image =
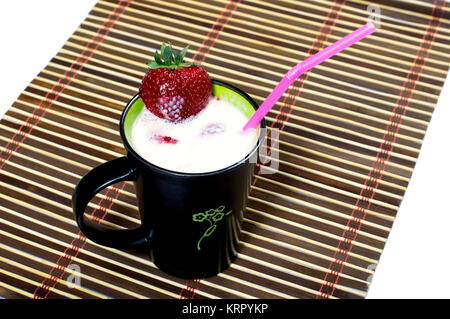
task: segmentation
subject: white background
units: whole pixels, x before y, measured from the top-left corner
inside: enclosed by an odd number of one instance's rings
[[[448,272],[450,261],[450,205],[448,201],[450,197],[448,183],[450,179],[449,167],[450,113],[450,78],[448,77],[426,135],[418,161],[408,188],[369,290],[368,298],[450,298],[450,276]],[[0,13],[0,32],[2,47],[0,53],[0,115],[3,114],[28,84],[58,51],[95,4],[95,0],[16,0],[2,2],[2,9]]]

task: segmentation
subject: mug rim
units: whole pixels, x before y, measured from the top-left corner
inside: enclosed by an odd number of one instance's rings
[[[142,164],[160,173],[172,175],[180,177],[195,177],[216,175],[233,170],[245,164],[254,154],[259,148],[265,136],[265,118],[260,123],[260,131],[257,143],[247,155],[239,161],[227,167],[212,171],[196,173],[180,172],[167,169],[151,163],[138,154],[133,148],[126,137],[124,123],[128,113],[133,105],[139,97],[137,93],[127,104],[122,113],[119,124],[120,134],[123,144],[127,152],[127,157],[130,154]],[[232,85],[222,81],[211,79],[212,85],[216,84],[230,89],[245,98],[251,105],[255,111],[259,108],[259,105],[244,91]]]

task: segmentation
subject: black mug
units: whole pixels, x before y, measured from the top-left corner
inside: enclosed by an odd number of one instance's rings
[[[211,172],[201,173],[184,173],[172,171],[159,167],[143,159],[131,146],[131,127],[144,106],[142,101],[137,94],[127,105],[122,114],[120,121],[120,133],[127,155],[102,164],[88,172],[80,181],[74,190],[72,202],[77,224],[86,237],[99,244],[115,248],[132,249],[144,249],[148,251],[152,260],[157,267],[168,274],[182,278],[190,279],[210,277],[226,269],[236,259],[240,230],[256,161],[257,153],[264,137],[265,120],[260,123],[258,142],[247,156],[240,161],[226,168]],[[115,230],[102,226],[91,220],[84,218],[84,212],[89,201],[99,192],[108,186],[121,181],[134,181],[141,221],[141,225],[135,229]],[[213,79],[213,95],[230,102],[237,107],[249,118],[258,107],[255,101],[243,91],[231,85]]]

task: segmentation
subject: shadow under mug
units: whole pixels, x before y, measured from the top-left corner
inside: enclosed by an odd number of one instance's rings
[[[146,250],[157,267],[168,274],[182,278],[190,279],[210,277],[223,271],[235,260],[244,210],[246,206],[258,150],[264,138],[265,120],[260,123],[258,142],[247,156],[240,161],[226,168],[211,172],[201,173],[184,173],[172,171],[154,165],[142,158],[131,146],[131,130],[134,122],[145,106],[137,94],[127,105],[122,114],[120,121],[120,133],[127,155],[102,164],[88,172],[78,183],[73,193],[72,204],[78,226],[87,238],[99,244],[116,248]],[[104,188],[121,181],[133,181],[142,225],[134,229],[118,230],[103,226],[93,220],[83,217],[86,207],[91,199]],[[231,103],[249,118],[258,107],[255,101],[243,91],[231,85],[213,79],[213,95]]]

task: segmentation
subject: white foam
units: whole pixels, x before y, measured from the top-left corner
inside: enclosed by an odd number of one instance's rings
[[[157,117],[145,108],[135,121],[132,132],[132,145],[135,151],[150,163],[163,168],[179,172],[192,173],[210,172],[231,166],[244,158],[256,145],[258,137],[255,130],[249,133],[242,134],[241,130],[247,121],[246,116],[231,104],[225,101],[212,97],[207,107],[194,117],[183,122],[175,124]],[[168,136],[179,141],[175,144],[169,143],[161,143],[155,136]]]

